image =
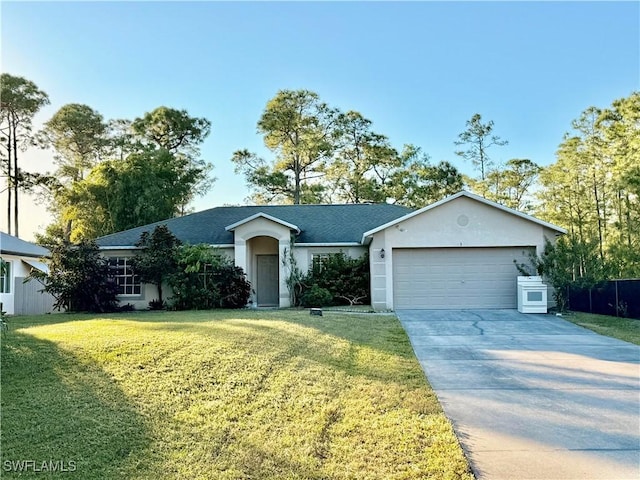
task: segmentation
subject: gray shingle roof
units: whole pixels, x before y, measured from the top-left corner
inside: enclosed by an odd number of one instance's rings
[[[346,204],[344,205],[273,205],[218,207],[181,217],[159,222],[104,236],[97,239],[97,244],[102,247],[131,246],[137,242],[144,231],[152,231],[157,225],[166,224],[173,234],[185,243],[194,244],[203,243],[215,245],[233,244],[233,233],[224,228],[260,212],[298,226],[301,231],[296,239],[296,243],[326,243],[361,242],[363,233],[413,211],[409,208],[387,204]]]
[[[0,253],[31,257],[36,258],[50,256],[50,250],[30,242],[28,242],[17,237],[0,232]]]

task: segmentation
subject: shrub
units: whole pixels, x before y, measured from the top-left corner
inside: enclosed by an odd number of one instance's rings
[[[113,272],[109,265],[108,260],[102,257],[96,244],[92,242],[82,242],[77,245],[63,243],[50,247],[51,253],[50,270],[49,275],[34,269],[29,277],[39,280],[44,286],[44,291],[50,293],[56,300],[53,307],[59,310],[63,308],[67,311],[81,312],[82,311],[99,313],[116,311],[118,306],[117,294],[118,288],[114,280]]]
[[[231,261],[214,248],[201,244],[202,245],[183,246],[178,249],[177,260],[178,269],[168,279],[169,285],[173,288],[172,308],[179,310],[192,309],[233,308],[243,308],[248,302],[251,291],[251,287],[240,267],[236,267]]]
[[[165,302],[158,299],[153,299],[148,303],[149,307],[149,310],[163,310],[165,307]]]
[[[146,231],[142,233],[140,238],[136,245],[138,247],[142,247],[132,259],[132,264],[134,272],[139,275],[141,282],[150,283],[157,286],[158,291],[158,301],[162,309],[163,301],[163,297],[162,286],[166,278],[172,274],[177,268],[176,262],[177,250],[181,242],[178,238],[173,235],[166,225],[159,225],[150,233]]]
[[[604,266],[597,257],[597,245],[596,241],[588,242],[581,242],[574,237],[567,236],[559,238],[555,244],[545,238],[544,250],[540,256],[534,254],[530,256],[531,267],[515,263],[520,274],[529,275],[533,272],[543,276],[546,281],[551,284],[554,289],[553,294],[557,307],[561,311],[565,311],[568,305],[568,293],[569,287],[590,288],[606,278]]]
[[[332,299],[330,303],[355,305],[369,302],[369,261],[367,253],[359,258],[352,258],[342,252],[330,255],[321,262],[313,264],[306,276],[302,279],[303,291],[303,298],[307,291],[315,286],[325,289],[331,294]]]
[[[301,298],[301,305],[304,307],[323,307],[332,304],[333,296],[330,291],[315,284],[305,291]]]
[[[219,268],[217,275],[218,287],[220,298],[220,306],[224,308],[242,308],[246,306],[249,300],[251,293],[251,285],[248,281],[241,267],[233,265],[224,265]]]
[[[8,319],[6,313],[3,309],[3,306],[1,301],[0,303],[0,329],[2,333],[2,336],[5,337],[7,333],[9,328]]]

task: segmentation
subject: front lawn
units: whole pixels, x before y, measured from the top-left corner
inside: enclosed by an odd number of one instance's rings
[[[562,316],[563,318],[576,324],[591,330],[599,334],[623,340],[640,346],[640,320],[627,318],[609,316],[580,312],[570,312]]]
[[[369,479],[473,478],[458,442],[414,356],[405,333],[395,317],[327,312],[322,317],[309,315],[307,311],[140,312],[108,316],[60,315],[14,318],[2,346],[2,477],[11,478],[15,469],[28,468],[21,478],[50,478],[41,467],[75,470],[55,473],[52,477],[91,479]]]

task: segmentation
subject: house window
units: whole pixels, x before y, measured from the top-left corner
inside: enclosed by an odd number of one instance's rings
[[[212,280],[215,272],[212,264],[206,263],[202,264],[199,273],[198,271],[198,276],[202,284],[203,288],[206,288]]]
[[[11,269],[12,263],[1,259],[0,259],[0,293],[11,293]]]
[[[110,266],[114,269],[114,275],[118,288],[118,295],[141,295],[141,285],[139,277],[133,273],[131,265],[131,258],[125,257],[113,257],[109,259]]]
[[[321,271],[329,260],[331,255],[330,253],[320,253],[316,254],[312,254],[312,268],[317,271]]]

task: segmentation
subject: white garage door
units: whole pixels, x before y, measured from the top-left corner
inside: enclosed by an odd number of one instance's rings
[[[420,249],[393,249],[392,256],[393,263],[394,305],[395,309],[419,308],[430,309],[517,308],[517,271],[514,262],[529,264],[528,252],[536,252],[532,246],[509,248],[442,248]]]

